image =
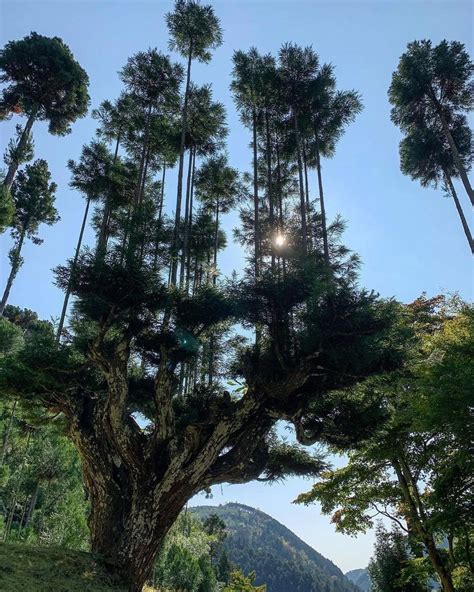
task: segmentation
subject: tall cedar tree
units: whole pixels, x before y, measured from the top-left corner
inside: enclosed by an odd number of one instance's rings
[[[67,45],[58,37],[49,38],[33,32],[21,40],[8,42],[0,53],[0,82],[4,84],[0,100],[0,117],[4,119],[14,113],[26,116],[27,121],[17,146],[18,155],[22,154],[26,146],[35,120],[47,121],[49,125],[49,132],[56,135],[64,135],[70,132],[71,125],[76,119],[86,116],[89,103],[88,87],[89,81],[87,74],[75,59]],[[10,189],[19,165],[20,159],[15,159],[10,163],[3,185],[5,191]]]
[[[474,107],[474,64],[471,60],[462,43],[444,41],[433,47],[430,39],[409,43],[406,52],[402,55],[397,69],[394,73],[389,91],[389,98],[392,105],[392,119],[405,133],[419,126],[427,126],[433,129],[440,129],[450,148],[456,168],[472,204],[474,205],[474,192],[467,177],[467,173],[472,162],[466,163],[461,156],[453,135],[453,125],[459,118],[466,124],[466,116]]]
[[[37,235],[38,228],[42,224],[52,225],[60,219],[54,206],[56,186],[51,180],[51,176],[46,161],[39,159],[18,173],[17,177],[12,186],[12,196],[15,208],[15,213],[12,226],[11,234],[16,242],[9,253],[11,268],[0,305],[0,316],[4,312],[13,282],[23,262],[21,254],[25,239],[31,240],[36,246],[44,242]]]
[[[183,186],[185,142],[187,128],[188,106],[191,78],[191,68],[193,59],[206,63],[210,61],[211,57],[210,50],[219,47],[222,42],[222,32],[219,20],[215,15],[211,5],[202,5],[196,0],[176,0],[173,12],[168,14],[166,18],[168,27],[171,36],[170,48],[177,51],[187,59],[186,80],[182,110],[181,131],[175,221],[172,249],[171,285],[176,285],[178,265],[178,253],[180,246],[180,240],[179,233],[181,217],[181,207]]]

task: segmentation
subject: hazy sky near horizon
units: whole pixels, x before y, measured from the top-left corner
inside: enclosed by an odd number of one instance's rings
[[[400,133],[391,122],[387,91],[392,73],[408,42],[427,37],[438,43],[443,38],[462,41],[472,51],[473,11],[471,3],[457,0],[366,1],[216,0],[212,2],[224,28],[224,42],[209,65],[193,65],[193,78],[197,83],[213,82],[214,96],[227,106],[229,127],[228,150],[231,164],[241,170],[250,169],[249,132],[240,123],[229,91],[232,51],[256,46],[261,52],[276,52],[286,40],[314,47],[323,62],[333,62],[340,89],[357,89],[363,97],[364,109],[339,144],[334,160],[322,163],[329,218],[341,214],[348,224],[344,239],[346,244],[362,256],[361,284],[382,294],[408,303],[421,293],[458,292],[467,299],[473,298],[472,259],[453,203],[438,190],[424,189],[399,172],[398,147]],[[172,1],[94,0],[14,1],[2,0],[0,10],[2,46],[7,40],[18,39],[33,31],[50,36],[57,35],[67,43],[90,77],[91,108],[120,94],[120,84],[117,73],[132,53],[152,47],[167,51],[168,34],[163,16],[172,9]],[[73,254],[84,206],[82,198],[68,187],[67,159],[79,157],[81,146],[92,138],[96,125],[89,116],[75,123],[71,134],[63,138],[48,136],[45,124],[34,124],[35,158],[46,158],[58,187],[57,204],[62,220],[55,226],[42,228],[39,235],[46,240],[42,246],[26,245],[23,253],[25,260],[11,292],[10,303],[35,310],[43,318],[58,317],[63,294],[53,285],[52,269]],[[355,539],[335,533],[328,517],[321,516],[317,506],[306,508],[290,504],[297,494],[310,488],[311,482],[296,479],[271,487],[260,484],[217,487],[210,502],[199,496],[195,503],[223,503],[234,500],[260,508],[279,520],[345,571],[366,565],[372,550],[373,532]],[[242,268],[243,254],[239,246],[230,244],[220,260],[224,274]],[[7,254],[11,244],[7,234],[0,238],[0,290],[4,286],[8,272]],[[2,154],[18,119],[0,125]],[[223,219],[229,235],[239,220],[233,213]],[[167,186],[168,210],[174,208],[175,184]],[[468,201],[461,187],[459,193],[472,224]],[[315,173],[310,178],[312,198],[316,195]],[[90,231],[85,242],[93,240]]]

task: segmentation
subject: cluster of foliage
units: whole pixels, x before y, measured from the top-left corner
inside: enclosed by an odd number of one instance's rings
[[[452,179],[459,176],[472,205],[474,205],[474,193],[467,175],[473,163],[474,146],[467,116],[474,108],[474,65],[463,44],[444,40],[434,47],[429,39],[410,43],[406,52],[402,55],[397,69],[394,73],[389,91],[389,98],[392,105],[392,121],[399,126],[405,135],[400,144],[400,163],[402,172],[420,183],[424,187],[441,185],[445,193],[453,199],[472,253],[474,254],[474,240]]]
[[[237,565],[245,572],[249,572],[253,569],[257,570],[256,584],[266,583],[272,592],[286,592],[290,589],[295,592],[353,592],[357,589],[350,584],[341,571],[330,561],[302,541],[292,532],[262,511],[240,504],[231,503],[218,507],[204,506],[191,509],[201,519],[214,513],[226,524],[227,535],[222,546],[231,562]]]
[[[403,322],[412,325],[414,332],[406,363],[400,371],[370,380],[364,385],[354,390],[352,396],[363,405],[369,400],[376,403],[380,416],[375,430],[367,437],[360,438],[350,446],[335,446],[335,452],[349,454],[349,463],[341,469],[325,472],[310,493],[301,495],[298,500],[303,503],[320,501],[324,513],[330,513],[338,531],[353,534],[364,531],[373,526],[376,516],[390,518],[406,536],[410,550],[406,560],[417,573],[422,566],[428,570],[424,575],[436,577],[444,590],[457,590],[472,587],[473,559],[471,550],[474,532],[472,494],[473,463],[470,436],[472,432],[472,386],[474,379],[474,309],[455,298],[438,297],[431,299],[422,297],[404,309]],[[387,543],[395,555],[407,546],[397,531]]]

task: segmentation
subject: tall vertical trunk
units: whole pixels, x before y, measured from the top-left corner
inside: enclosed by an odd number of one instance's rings
[[[303,250],[305,254],[307,250],[307,232],[306,209],[306,204],[303,180],[303,171],[301,150],[298,124],[296,112],[293,112],[296,150],[297,154],[297,160],[299,179],[300,206]]]
[[[22,482],[22,477],[24,469],[29,448],[32,431],[32,429],[29,429],[25,446],[23,453],[23,457],[18,471],[17,485],[13,493],[9,515],[5,527],[4,536],[3,538],[4,542],[7,541],[11,528],[15,512],[15,508],[17,503],[19,493]]]
[[[86,206],[75,252],[73,263],[70,270],[70,274],[64,300],[59,323],[56,336],[56,340],[59,344],[64,324],[71,291],[71,287],[72,277],[75,271],[75,270],[79,256],[88,215],[91,200],[89,196],[86,202]]]
[[[214,243],[213,262],[214,268],[213,285],[215,286],[217,282],[217,257],[218,247],[219,225],[219,213],[220,205],[218,199],[216,203],[215,222]]]
[[[99,257],[106,252],[108,239],[109,235],[109,230],[111,211],[111,202],[110,191],[106,198],[103,215],[99,236],[97,244],[97,256]],[[117,161],[119,148],[121,139],[120,131],[117,136],[115,147],[114,155],[112,163],[114,167]]]
[[[275,269],[274,234],[275,228],[274,209],[272,179],[272,155],[271,142],[270,125],[268,111],[266,109],[265,116],[266,140],[267,179],[267,191],[269,207],[270,233],[271,266],[272,273]]]
[[[183,288],[184,284],[186,263],[189,238],[189,223],[190,209],[191,187],[192,179],[193,159],[194,149],[190,147],[189,152],[188,165],[187,182],[186,193],[185,210],[184,221],[183,244],[181,256],[179,287]]]
[[[259,220],[259,207],[258,184],[258,175],[257,130],[257,115],[255,107],[253,109],[253,175],[254,197],[254,238],[255,274],[256,280],[259,275],[260,253],[260,243]]]
[[[24,229],[20,236],[14,255],[10,272],[0,305],[0,316],[3,316],[4,310],[7,303],[12,285],[17,274],[20,266],[20,256],[22,248],[24,241],[26,231]]]
[[[426,527],[424,516],[424,511],[420,497],[415,483],[406,465],[401,458],[396,459],[392,459],[392,465],[395,471],[402,493],[404,499],[407,506],[410,519],[414,530],[425,547],[427,553],[432,565],[436,572],[441,582],[443,592],[455,592],[450,571],[444,563],[431,533]]]
[[[15,399],[10,415],[7,428],[3,439],[1,456],[0,457],[0,467],[3,465],[7,451],[10,437],[13,426],[13,422],[15,417],[15,412],[18,401],[18,399]]]
[[[452,196],[459,216],[463,227],[464,232],[470,247],[472,253],[474,254],[474,241],[468,224],[466,219],[460,202],[458,198],[457,193],[451,179],[449,175],[445,170],[444,172],[446,184]]]
[[[195,175],[195,171],[196,149],[194,149],[192,171],[191,181],[190,198],[189,214],[187,234],[186,251],[187,249],[186,274],[186,291],[189,292],[191,269],[191,248],[189,243],[192,237],[193,211],[194,182]]]
[[[171,278],[170,282],[172,286],[176,285],[178,262],[179,240],[179,232],[181,213],[182,191],[183,182],[184,164],[185,141],[187,122],[187,116],[191,71],[193,46],[191,42],[189,47],[186,82],[182,118],[182,123],[178,172],[177,195],[175,217],[175,222],[172,247]]]
[[[25,148],[29,139],[32,127],[36,117],[36,108],[30,115],[28,119],[17,146],[17,149],[20,155]],[[14,160],[9,166],[7,173],[3,182],[3,187],[8,190],[10,190],[19,166],[18,160]]]
[[[472,188],[465,168],[462,162],[445,116],[441,106],[438,101],[435,101],[436,108],[442,124],[442,126],[449,144],[452,153],[453,159],[467,193],[473,206],[474,206],[474,192]]]
[[[158,229],[156,234],[155,243],[154,259],[153,266],[153,270],[157,271],[158,264],[159,246],[159,234],[161,230],[161,222],[163,213],[164,201],[164,193],[166,173],[166,163],[163,163],[163,168],[161,185],[160,200],[158,211]]]
[[[328,241],[327,226],[323,187],[322,178],[321,164],[320,159],[320,153],[319,142],[317,132],[315,132],[316,148],[316,164],[318,180],[319,194],[320,198],[321,218],[322,223],[323,243],[324,257],[326,265],[330,264]]]

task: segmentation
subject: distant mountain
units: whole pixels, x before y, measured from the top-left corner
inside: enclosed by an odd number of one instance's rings
[[[257,577],[256,584],[266,583],[268,592],[358,592],[358,590],[334,564],[296,536],[293,532],[265,513],[251,507],[235,503],[219,506],[199,506],[190,509],[203,520],[211,514],[215,513],[224,521],[228,530],[228,535],[224,542],[224,546],[231,561],[236,564],[245,572],[255,570]]]
[[[369,574],[367,568],[357,569],[346,572],[345,576],[352,582],[357,586],[357,589],[363,592],[370,592],[371,588],[371,583]]]

